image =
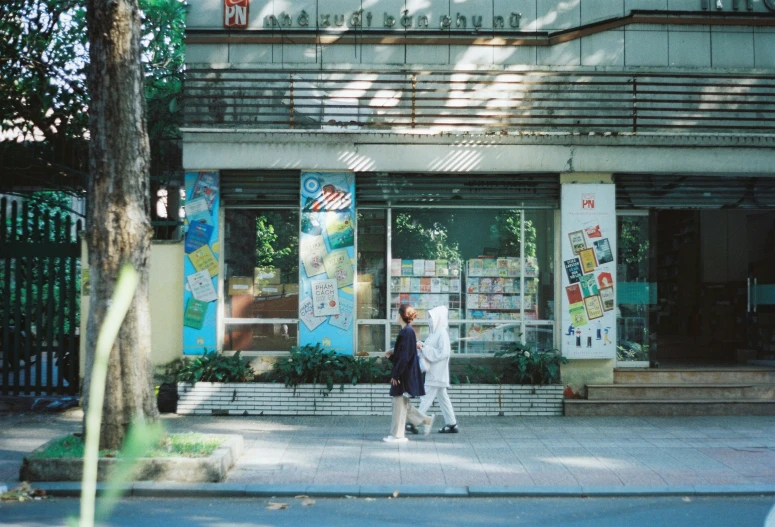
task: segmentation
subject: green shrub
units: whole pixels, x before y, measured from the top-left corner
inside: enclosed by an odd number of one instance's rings
[[[230,356],[219,354],[214,350],[209,352],[205,349],[204,355],[194,358],[183,358],[177,372],[177,381],[189,383],[202,382],[220,382],[225,383],[253,381],[255,373],[248,363],[247,359],[241,357],[239,351]]]
[[[301,384],[310,383],[315,385],[320,384],[326,385],[321,391],[324,396],[328,395],[337,381],[344,378],[345,367],[341,358],[336,352],[324,349],[320,344],[292,347],[289,357],[280,358],[274,365],[274,370],[284,381],[286,387],[292,387],[296,394],[296,388]]]
[[[386,360],[378,358],[341,356],[344,366],[343,374],[344,378],[344,382],[349,382],[353,385],[360,383],[389,383],[392,369],[392,365]]]
[[[502,357],[506,366],[506,372],[504,382],[512,382],[516,384],[541,385],[556,384],[560,383],[561,364],[567,364],[567,358],[563,357],[559,349],[531,351],[528,347],[521,344],[515,344],[508,350],[495,353],[495,357]]]

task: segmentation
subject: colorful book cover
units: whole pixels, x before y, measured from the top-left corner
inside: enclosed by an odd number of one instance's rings
[[[192,199],[203,198],[206,200],[209,210],[212,211],[213,204],[218,194],[218,181],[219,177],[217,172],[200,172],[193,188]]]
[[[424,276],[432,277],[436,276],[436,260],[424,260]]]
[[[499,278],[495,278],[492,282],[492,292],[495,293],[504,293],[505,286],[505,282],[504,281],[509,279]]]
[[[418,277],[414,277],[410,278],[411,281],[410,292],[417,293],[421,292],[421,284],[420,280],[422,280]]]
[[[441,280],[438,278],[434,277],[430,279],[430,289],[432,293],[440,293],[441,291]]]
[[[202,329],[206,315],[209,303],[198,300],[194,298],[189,298],[186,304],[186,307],[184,313],[184,326],[198,330]]]
[[[203,197],[188,200],[185,204],[184,209],[186,218],[190,224],[197,223],[206,223],[212,225],[213,221],[211,212],[207,200]]]
[[[425,260],[421,259],[413,259],[413,270],[412,274],[415,276],[424,276],[425,268]]]
[[[570,305],[575,304],[583,302],[583,298],[581,290],[579,284],[573,284],[566,287],[566,292]]]
[[[420,301],[421,295],[417,293],[413,293],[409,295],[409,301],[410,305],[419,305]]]
[[[411,292],[412,290],[412,278],[410,277],[401,277],[400,282],[400,289],[398,289],[402,292]]]
[[[509,267],[508,266],[508,260],[505,258],[499,258],[496,260],[497,272],[497,276],[501,277],[505,277],[509,276],[508,271]]]
[[[392,277],[390,282],[391,286],[391,291],[393,292],[404,291],[404,290],[408,291],[409,288],[404,289],[402,286],[402,278],[394,277]]]
[[[188,275],[187,280],[188,285],[193,297],[197,300],[209,303],[217,300],[218,297],[209,272],[206,268],[204,270]]]
[[[337,315],[332,315],[329,319],[329,325],[348,331],[352,325],[353,315],[353,301],[343,298],[340,301],[340,313]]]
[[[476,277],[483,276],[483,260],[479,259],[473,259],[468,261],[469,269],[469,276]]]
[[[493,258],[482,259],[483,271],[483,276],[489,276],[487,277],[497,276],[497,261]]]
[[[584,298],[598,294],[599,290],[594,274],[588,274],[581,277],[580,283],[582,294]]]
[[[466,302],[468,309],[477,309],[480,307],[479,304],[479,295],[477,294],[467,294],[466,301]]]
[[[207,223],[195,222],[190,224],[189,224],[185,239],[184,249],[186,254],[190,253],[204,245],[208,245],[213,231],[213,226]]]
[[[482,277],[479,282],[479,293],[488,293],[492,292],[492,283],[493,279],[489,277]]]
[[[411,276],[413,273],[413,264],[412,260],[402,260],[401,263],[401,275],[404,276]]]
[[[569,305],[569,311],[571,323],[574,328],[578,328],[587,325],[587,317],[585,308],[584,303],[577,303]]]
[[[598,283],[600,288],[611,287],[613,286],[613,277],[611,273],[603,271],[605,272],[600,272],[597,276]]]
[[[508,275],[511,277],[520,277],[521,267],[519,258],[510,257],[507,258],[508,266]]]
[[[301,235],[300,251],[302,263],[307,277],[317,276],[326,272],[324,259],[327,255],[327,250],[322,236],[317,236]]]
[[[398,303],[399,305],[408,304],[410,303],[410,294],[408,293],[401,293],[399,296]]]
[[[461,291],[461,282],[459,278],[451,278],[449,283],[449,287],[450,293],[460,293]]]
[[[581,264],[578,258],[572,258],[564,261],[564,266],[570,283],[578,283],[583,275]]]
[[[346,249],[340,249],[331,252],[324,257],[324,263],[327,275],[329,279],[335,279],[339,288],[345,287],[353,284],[354,270]]]
[[[419,279],[420,281],[420,292],[423,293],[430,293],[431,291],[431,278],[427,277],[423,277]]]
[[[585,240],[583,231],[579,230],[580,231],[575,231],[568,234],[571,247],[574,255],[578,255],[581,251],[587,248],[586,242]]]
[[[440,280],[441,288],[441,292],[444,293],[449,293],[450,291],[450,283],[449,279],[442,279]]]
[[[516,281],[512,278],[508,278],[504,280],[503,292],[507,294],[510,294],[515,293],[515,287],[514,285]]]
[[[604,312],[605,311],[610,311],[614,309],[615,305],[614,287],[610,286],[611,287],[606,287],[600,288],[599,292]]]
[[[537,258],[533,257],[529,257],[525,259],[524,274],[525,277],[536,277],[538,273],[538,267]]]
[[[535,294],[537,291],[537,280],[533,279],[530,279],[525,281],[525,292],[528,294]]]
[[[467,292],[470,293],[478,293],[479,291],[479,285],[480,279],[478,278],[469,278],[468,281]]]
[[[402,263],[400,259],[392,259],[391,262],[391,276],[395,277],[397,276],[401,276],[402,274]]]
[[[587,237],[591,239],[602,238],[602,234],[600,224],[595,225],[590,227],[585,227],[584,232],[586,233]]]
[[[310,282],[312,289],[312,294],[313,312],[315,317],[334,315],[339,314],[340,310],[337,283],[336,279],[324,279],[320,280],[313,280]]]
[[[504,306],[504,295],[500,294],[493,294],[490,298],[490,304],[491,308],[496,309],[510,309]]]
[[[301,232],[308,235],[319,236],[323,234],[321,213],[315,212],[302,212],[301,217]]]
[[[584,304],[586,308],[587,316],[589,320],[592,320],[603,317],[603,310],[602,305],[600,301],[600,297],[596,295],[594,296],[584,298]]]
[[[588,248],[590,249],[585,249],[579,252],[579,256],[581,260],[582,269],[585,274],[594,272],[597,267],[597,260],[595,254],[594,248]]]
[[[613,256],[608,237],[604,239],[596,241],[594,241],[593,245],[597,259],[597,262],[601,265],[608,263],[613,261]]]
[[[449,276],[449,261],[445,259],[436,260],[436,276],[443,277]]]
[[[449,275],[453,277],[459,277],[460,273],[460,262],[456,260],[450,260],[449,263]]]
[[[211,277],[218,275],[218,261],[209,245],[203,245],[188,255],[191,262],[197,272],[207,269],[210,273]]]
[[[352,247],[354,243],[354,231],[351,216],[349,211],[343,212],[330,212],[326,213],[326,228],[330,249],[336,249],[348,247]]]
[[[326,316],[315,316],[313,302],[310,297],[306,297],[299,305],[299,317],[309,330],[311,332],[326,321]]]
[[[489,295],[485,294],[479,294],[478,297],[478,304],[479,308],[484,309],[490,309],[491,307]]]

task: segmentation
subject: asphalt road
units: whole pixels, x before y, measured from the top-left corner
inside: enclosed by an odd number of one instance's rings
[[[448,499],[426,498],[371,499],[365,498],[343,499],[314,499],[314,503],[303,505],[303,499],[127,499],[120,502],[107,522],[100,525],[121,526],[163,527],[180,525],[191,527],[301,526],[305,525],[346,527],[423,525],[444,527],[457,526],[540,526],[607,527],[612,526],[727,527],[764,526],[775,499],[768,497],[694,498],[669,497],[665,498],[547,499],[480,499],[468,498]],[[21,503],[0,503],[0,525],[28,527],[65,525],[67,518],[77,514],[79,504],[76,499],[54,498],[42,501]],[[289,504],[287,509],[267,510],[270,502]],[[765,526],[775,527],[774,520]]]

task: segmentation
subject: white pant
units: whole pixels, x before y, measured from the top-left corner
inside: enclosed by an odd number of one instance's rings
[[[426,394],[420,398],[419,413],[427,415],[428,409],[432,406],[434,399],[438,399],[439,405],[446,424],[451,425],[457,424],[453,407],[445,387],[429,386],[425,385]]]

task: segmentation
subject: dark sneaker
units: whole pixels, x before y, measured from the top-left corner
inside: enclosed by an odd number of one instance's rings
[[[459,433],[459,429],[456,423],[452,425],[446,425],[437,432],[441,433]]]
[[[420,434],[418,428],[414,425],[410,423],[407,423],[405,429],[406,431],[416,435]]]

